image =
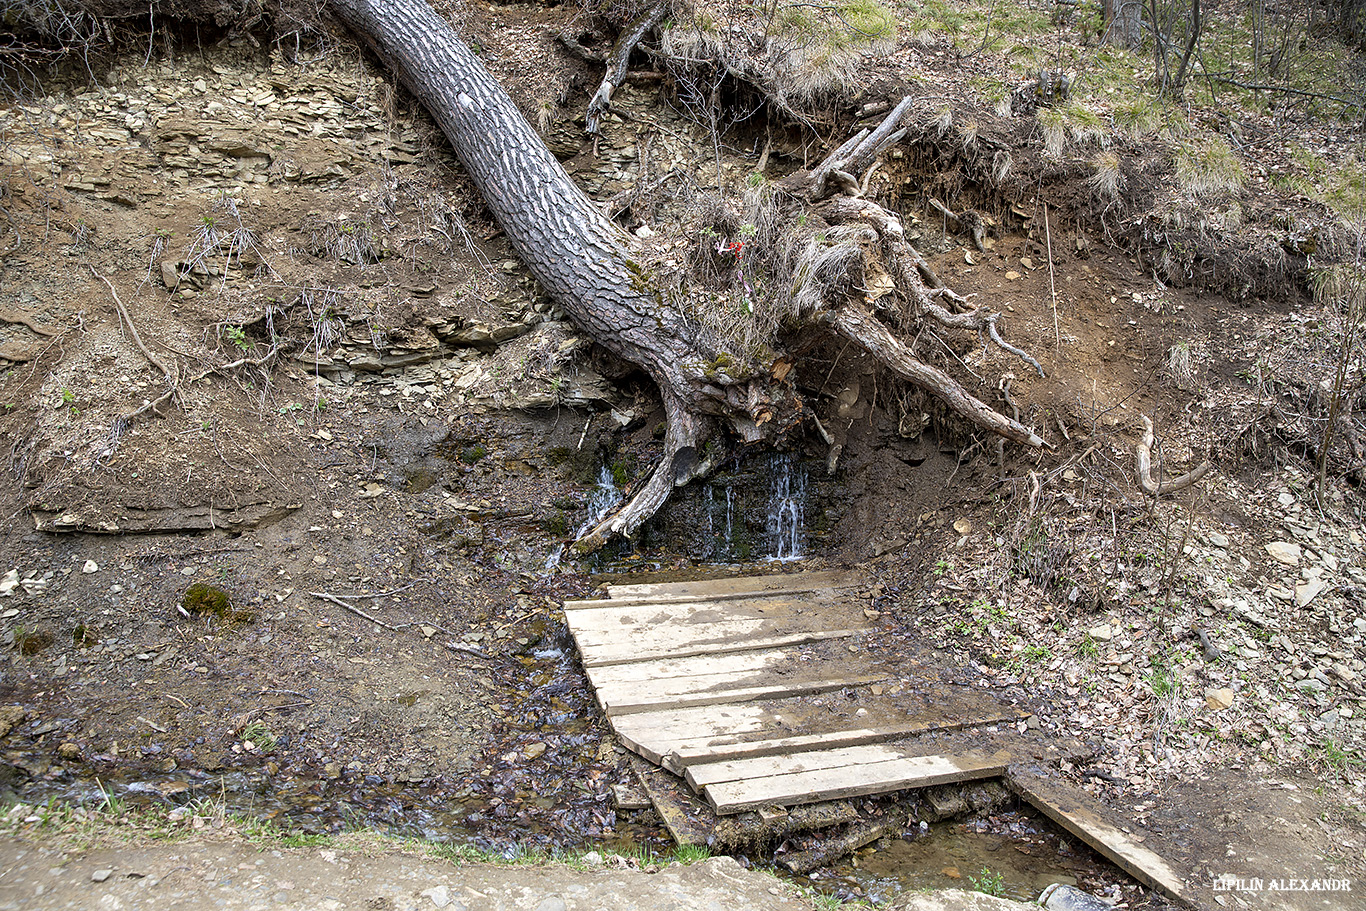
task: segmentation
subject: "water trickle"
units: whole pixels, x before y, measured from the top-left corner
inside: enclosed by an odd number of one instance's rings
[[[610,511],[622,502],[624,498],[622,491],[616,486],[614,478],[608,466],[604,465],[600,467],[596,486],[591,491],[586,505],[587,515],[585,519],[575,531],[572,537],[576,541],[597,523]],[[554,550],[546,561],[545,568],[550,571],[560,564],[564,549],[563,544]]]
[[[590,494],[587,505],[588,516],[575,532],[574,537],[579,538],[609,512],[623,501],[623,493],[616,485],[611,470],[605,465],[600,468],[596,486]]]
[[[768,547],[767,559],[778,561],[800,560],[804,554],[804,522],[807,497],[807,476],[805,468],[789,453],[776,453],[770,456],[769,475],[769,489],[766,524]]]

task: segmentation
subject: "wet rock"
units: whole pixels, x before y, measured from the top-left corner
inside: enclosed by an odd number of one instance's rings
[[[961,790],[957,786],[933,787],[926,791],[924,796],[928,811],[927,816],[933,821],[948,819],[962,814],[968,811],[969,807]]]
[[[0,706],[0,737],[6,736],[12,729],[27,718],[27,711],[19,706]]]
[[[1038,903],[1050,911],[1110,911],[1112,905],[1099,898],[1072,886],[1060,883],[1054,883],[1046,888],[1039,896]]]
[[[57,753],[60,758],[66,761],[76,761],[82,759],[82,752],[80,748],[77,744],[68,741],[61,744],[57,749]]]

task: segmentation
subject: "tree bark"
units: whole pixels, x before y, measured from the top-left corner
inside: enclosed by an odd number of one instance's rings
[[[626,235],[579,189],[494,78],[424,0],[331,0],[331,6],[374,50],[437,121],[500,226],[529,270],[580,329],[612,353],[643,368],[659,387],[668,421],[662,461],[622,508],[583,536],[579,549],[592,549],[611,536],[631,533],[664,503],[672,488],[710,470],[702,445],[723,425],[745,442],[774,441],[810,413],[784,375],[724,346],[724,340],[704,342],[679,305],[667,297],[633,255]],[[967,419],[1026,445],[1043,445],[1039,436],[981,403],[945,373],[920,361],[873,315],[854,305],[815,315],[912,382],[931,390]],[[858,193],[856,175],[872,165],[881,150],[905,134],[901,126],[911,107],[908,98],[876,129],[845,144],[813,173],[796,178],[793,195],[812,204],[834,192]],[[846,207],[837,200],[824,204],[826,210],[847,209],[888,241],[888,249],[907,266],[902,273],[923,270],[925,283],[940,287],[921,257],[904,242],[899,219],[867,199]],[[924,314],[933,311],[925,285],[916,277],[912,292]],[[992,315],[977,322],[1005,347],[996,333]],[[621,74],[609,71],[607,82],[615,86]]]

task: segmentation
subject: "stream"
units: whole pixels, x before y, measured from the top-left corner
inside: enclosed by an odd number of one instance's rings
[[[297,775],[272,763],[214,774],[175,768],[173,762],[108,761],[91,763],[85,778],[64,770],[30,781],[19,795],[26,803],[69,802],[94,807],[112,803],[137,808],[170,808],[173,818],[234,816],[264,820],[289,833],[326,834],[364,828],[445,844],[471,844],[509,858],[529,848],[549,852],[590,848],[666,855],[673,843],[649,813],[618,813],[604,799],[608,784],[620,779],[599,715],[564,623],[549,615],[535,621],[509,666],[496,675],[511,701],[503,707],[488,760],[465,776],[399,782],[351,768],[333,777]],[[590,560],[603,582],[667,580],[773,571],[775,563],[794,564],[820,551],[820,537],[810,522],[832,495],[802,460],[778,452],[732,463],[706,483],[684,489],[644,531],[638,543]],[[923,826],[883,840],[801,881],[833,895],[882,901],[908,889],[975,887],[1030,901],[1049,883],[1099,882],[1107,875],[1105,865],[1046,823],[1030,816],[1027,807],[982,819]],[[589,527],[623,499],[605,465],[586,498],[578,530]],[[499,758],[532,742],[544,744],[544,754],[534,766]],[[691,555],[688,569],[671,560],[667,574],[647,570],[664,553]],[[545,572],[561,571],[563,546],[546,560]],[[747,861],[764,864],[771,858],[758,854]]]

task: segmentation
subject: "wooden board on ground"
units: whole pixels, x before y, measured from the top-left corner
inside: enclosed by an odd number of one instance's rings
[[[614,600],[629,600],[648,599],[660,602],[697,597],[714,598],[743,598],[758,594],[778,592],[826,591],[852,587],[861,583],[861,577],[851,572],[834,570],[688,581],[684,582],[613,585],[607,587],[608,596]]]
[[[1010,765],[1054,761],[1089,752],[1083,744],[1067,739],[1044,739],[1010,730],[965,729],[954,732],[933,734],[864,746],[846,747],[692,765],[686,769],[686,779],[721,815],[768,804],[791,806],[811,801],[856,797],[998,776]]]
[[[998,775],[1010,764],[1058,757],[1060,750],[1042,747],[1040,739],[1004,725],[1024,714],[976,687],[962,685],[949,672],[886,653],[869,634],[879,629],[856,574],[824,572],[607,587],[605,599],[567,603],[566,617],[594,690],[622,744],[657,766],[641,766],[640,778],[666,825],[682,844],[710,843],[722,829],[743,832],[760,825],[796,825],[792,817],[822,819],[819,809],[842,799]],[[687,773],[692,787],[669,772]]]
[[[896,671],[878,658],[821,647],[823,643],[810,643],[793,647],[686,658],[662,659],[592,667],[590,675],[600,704],[609,716],[628,713],[785,697],[822,692],[880,682],[894,675]]]
[[[626,609],[587,609],[567,614],[569,625],[586,666],[628,663],[661,658],[684,658],[705,654],[752,651],[846,636],[872,627],[859,606],[848,602],[822,604],[767,598],[753,601],[699,602],[683,605],[641,605]]]
[[[709,805],[695,796],[682,779],[637,757],[632,757],[632,769],[670,833],[681,844],[704,844],[718,851],[770,844],[794,832],[818,831],[852,822],[859,818],[859,813],[850,800],[833,801],[792,808],[791,812],[777,808],[764,808],[759,812],[745,812],[720,818]]]
[[[968,688],[942,688],[928,693],[912,681],[900,680],[881,685],[852,687],[838,692],[695,707],[663,708],[646,713],[616,716],[611,721],[624,745],[639,754],[676,772],[701,762],[770,755],[803,750],[873,743],[969,726],[984,726],[1018,719],[1024,714]]]
[[[1189,904],[1187,878],[1153,849],[1152,836],[1131,831],[1136,827],[1121,822],[1086,792],[1063,782],[1032,765],[1018,765],[1010,768],[1006,777],[1007,785],[1029,803],[1141,882],[1184,904]]]

